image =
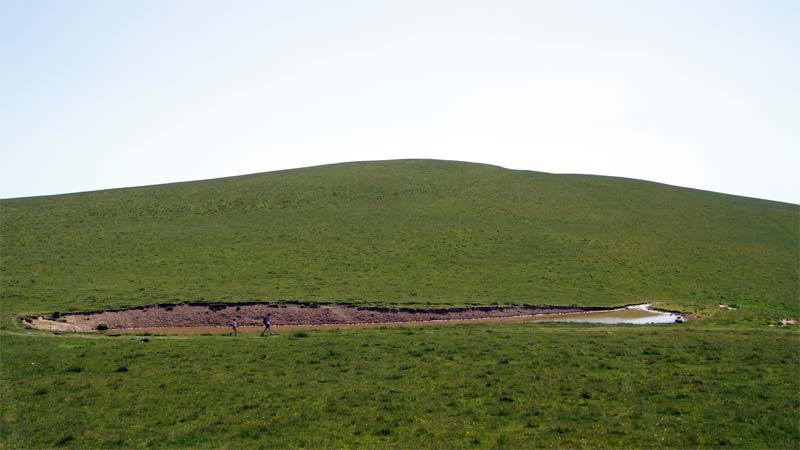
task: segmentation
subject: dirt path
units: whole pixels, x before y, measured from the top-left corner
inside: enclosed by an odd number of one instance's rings
[[[274,305],[259,303],[243,304],[201,304],[155,305],[126,310],[65,314],[56,320],[39,317],[25,323],[32,328],[62,331],[96,331],[99,324],[104,324],[111,330],[178,332],[191,329],[192,333],[202,332],[217,333],[229,327],[235,317],[243,330],[248,328],[261,329],[263,316],[269,313],[274,329],[293,329],[359,327],[412,324],[443,324],[470,321],[515,321],[530,320],[535,315],[575,313],[608,310],[603,308],[516,306],[485,306],[435,309],[351,307],[339,305],[322,305],[315,307],[300,305]]]

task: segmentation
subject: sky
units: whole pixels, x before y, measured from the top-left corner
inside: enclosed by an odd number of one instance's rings
[[[0,0],[0,199],[204,179],[349,161],[419,158],[471,161],[533,171],[619,176],[800,204],[800,1],[658,1],[435,1],[348,1]]]

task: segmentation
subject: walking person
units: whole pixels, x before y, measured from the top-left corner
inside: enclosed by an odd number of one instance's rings
[[[263,321],[265,328],[262,332],[261,335],[262,337],[267,331],[271,335],[275,334],[271,331],[271,325],[270,318],[268,314],[265,314]]]
[[[232,333],[234,336],[238,336],[238,318],[234,318],[232,324]]]

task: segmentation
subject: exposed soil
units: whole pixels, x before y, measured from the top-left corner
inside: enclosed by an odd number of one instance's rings
[[[43,329],[55,331],[70,331],[74,332],[87,331],[76,325],[53,320],[49,320],[41,317],[38,317],[24,322],[28,327],[39,329]]]
[[[241,304],[200,304],[154,305],[125,310],[65,314],[56,320],[39,318],[27,321],[26,325],[33,328],[63,331],[96,331],[99,324],[105,324],[109,330],[179,328],[196,328],[229,327],[235,317],[240,327],[263,327],[262,321],[265,314],[269,314],[273,326],[279,327],[375,325],[448,321],[462,321],[527,317],[544,314],[559,314],[606,310],[609,308],[534,306],[484,306],[437,309],[354,307],[338,305],[326,305],[312,306],[291,304],[275,305],[259,303]]]

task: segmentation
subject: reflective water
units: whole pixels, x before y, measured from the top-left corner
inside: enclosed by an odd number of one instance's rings
[[[574,313],[535,316],[530,319],[534,321],[563,322],[577,322],[611,324],[618,324],[623,323],[638,324],[673,323],[682,321],[682,317],[676,314],[657,311],[651,309],[649,304],[638,305],[616,310],[606,311]]]

